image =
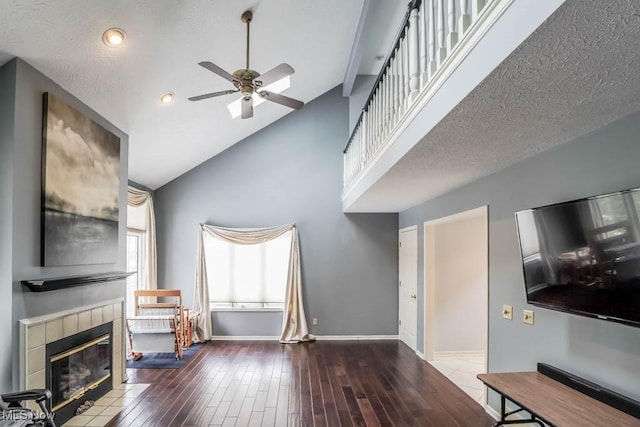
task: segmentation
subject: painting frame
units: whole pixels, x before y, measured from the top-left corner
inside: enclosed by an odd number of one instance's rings
[[[41,266],[62,266],[117,263],[118,259],[120,184],[120,138],[84,114],[53,94],[45,92],[43,96],[41,212]]]

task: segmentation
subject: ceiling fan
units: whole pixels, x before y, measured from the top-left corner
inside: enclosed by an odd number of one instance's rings
[[[210,61],[202,61],[197,64],[231,82],[236,90],[226,90],[209,93],[188,98],[191,102],[240,92],[242,96],[241,101],[241,118],[245,119],[253,116],[253,95],[254,93],[266,100],[280,104],[295,109],[300,109],[304,104],[303,102],[283,95],[265,90],[263,88],[296,72],[290,65],[283,63],[270,70],[262,74],[249,68],[249,55],[250,23],[253,18],[252,12],[249,9],[242,14],[241,19],[247,26],[246,61],[246,68],[237,70],[232,75]]]

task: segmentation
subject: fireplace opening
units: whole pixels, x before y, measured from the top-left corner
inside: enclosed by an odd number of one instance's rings
[[[88,400],[95,400],[102,396],[112,389],[112,341],[111,337],[112,329],[112,322],[104,324],[46,345],[47,368],[46,377],[47,387],[52,391],[51,410],[56,412],[56,421],[64,422],[74,416],[77,408]]]

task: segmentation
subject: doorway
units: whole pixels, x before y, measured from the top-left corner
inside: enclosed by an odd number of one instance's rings
[[[484,387],[474,376],[487,370],[488,323],[488,210],[486,206],[424,223],[424,246],[425,308],[424,329],[425,357],[430,363],[481,404],[485,403]]]
[[[416,350],[417,324],[417,226],[404,228],[399,231],[399,307],[399,320],[398,324],[399,334],[399,339],[414,351]]]

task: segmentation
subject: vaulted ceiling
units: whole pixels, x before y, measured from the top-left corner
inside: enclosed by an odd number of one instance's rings
[[[114,0],[107,2],[76,0],[0,0],[0,65],[17,55],[52,79],[130,136],[129,155],[129,178],[151,188],[157,188],[287,114],[296,114],[292,109],[273,103],[265,103],[256,108],[252,119],[232,119],[226,107],[238,94],[189,103],[187,97],[230,88],[230,83],[196,64],[201,61],[211,61],[230,72],[245,67],[245,26],[240,19],[242,12],[250,8],[255,15],[251,25],[251,68],[262,73],[285,61],[296,70],[291,77],[291,88],[282,94],[308,102],[341,83],[344,78],[364,4],[373,6],[371,14],[377,29],[369,32],[363,55],[386,54],[386,49],[370,46],[389,46],[399,22],[378,23],[381,17],[388,16],[389,2],[374,0],[295,0],[188,0]],[[102,43],[102,33],[111,26],[126,30],[125,44],[111,49]],[[164,106],[158,99],[165,91],[175,92],[176,97],[173,103]],[[376,61],[366,57],[362,62],[365,72],[375,72]],[[391,9],[403,11],[407,8],[403,1]]]

